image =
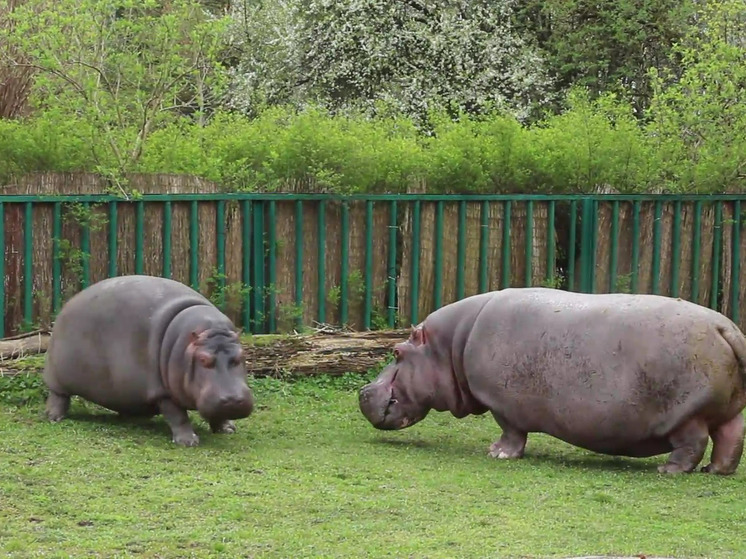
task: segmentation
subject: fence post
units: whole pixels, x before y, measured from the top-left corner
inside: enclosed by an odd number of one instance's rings
[[[594,289],[594,268],[596,241],[596,229],[595,224],[596,218],[595,214],[596,206],[593,199],[585,197],[582,201],[581,253],[581,268],[580,281],[581,285],[580,292],[591,293]]]

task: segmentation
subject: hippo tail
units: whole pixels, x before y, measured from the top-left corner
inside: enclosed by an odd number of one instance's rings
[[[746,338],[736,326],[732,324],[724,327],[719,326],[718,331],[720,334],[730,346],[739,365],[739,370],[742,378],[746,383]]]

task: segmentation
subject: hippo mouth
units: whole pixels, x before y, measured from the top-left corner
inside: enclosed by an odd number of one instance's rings
[[[204,402],[197,406],[198,411],[202,417],[211,422],[229,420],[235,420],[249,417],[253,411],[253,398],[249,396],[235,396],[231,397],[225,397],[216,402]]]
[[[397,410],[396,407],[399,403],[394,387],[394,383],[399,372],[398,368],[394,373],[389,384],[389,394],[388,399],[383,409],[382,417],[379,421],[374,423],[374,427],[384,430],[393,430],[401,428],[409,424],[409,420],[405,417],[403,420],[397,421],[396,416],[401,414],[400,410]],[[398,423],[403,423],[404,425],[398,425]]]
[[[362,389],[360,397],[360,406],[361,410],[370,423],[378,430],[399,430],[415,424],[423,417],[410,417],[404,410],[405,405],[401,400],[394,385],[398,373],[397,369],[386,386],[377,386],[371,385]]]

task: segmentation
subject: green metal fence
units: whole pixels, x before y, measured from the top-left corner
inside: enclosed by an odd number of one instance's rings
[[[282,317],[279,309],[294,305],[293,326],[317,322],[349,323],[355,306],[361,328],[391,327],[416,323],[434,308],[473,293],[513,286],[545,285],[584,292],[615,291],[644,292],[680,296],[722,311],[743,327],[739,304],[742,298],[740,257],[742,253],[741,206],[746,196],[596,195],[592,196],[504,195],[460,196],[449,195],[183,194],[149,195],[130,201],[106,195],[66,196],[0,196],[0,303],[0,337],[33,326],[46,316],[51,320],[67,298],[93,281],[125,273],[145,273],[173,277],[205,292],[206,267],[210,269],[209,292],[221,293],[236,283],[238,301],[233,301],[232,318],[248,332],[276,332]],[[360,275],[353,276],[350,261],[355,256]],[[221,308],[229,304],[218,296]]]

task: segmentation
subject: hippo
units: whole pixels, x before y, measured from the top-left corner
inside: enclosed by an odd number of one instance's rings
[[[501,430],[501,437],[491,445],[488,454],[497,459],[522,459],[529,433],[541,432],[579,448],[606,455],[648,457],[670,452],[667,461],[657,467],[660,474],[692,473],[703,458],[710,436],[714,442],[709,464],[700,471],[724,475],[735,473],[742,454],[744,435],[743,409],[746,404],[746,338],[736,325],[721,313],[682,299],[650,294],[587,294],[542,287],[505,289],[470,296],[438,308],[412,329],[408,339],[393,346],[393,356],[376,379],[358,390],[360,412],[378,430],[400,430],[422,421],[431,409],[450,412],[456,419],[490,412]]]
[[[175,280],[147,275],[126,275],[102,280],[80,291],[67,301],[55,319],[42,375],[49,390],[45,411],[50,421],[58,422],[68,413],[71,395],[76,395],[124,416],[151,417],[161,413],[169,426],[174,444],[195,447],[199,442],[186,410],[196,410],[208,422],[213,433],[235,433],[234,420],[249,417],[253,409],[253,395],[247,384],[247,374],[238,332],[231,320],[203,296],[191,288]]]

